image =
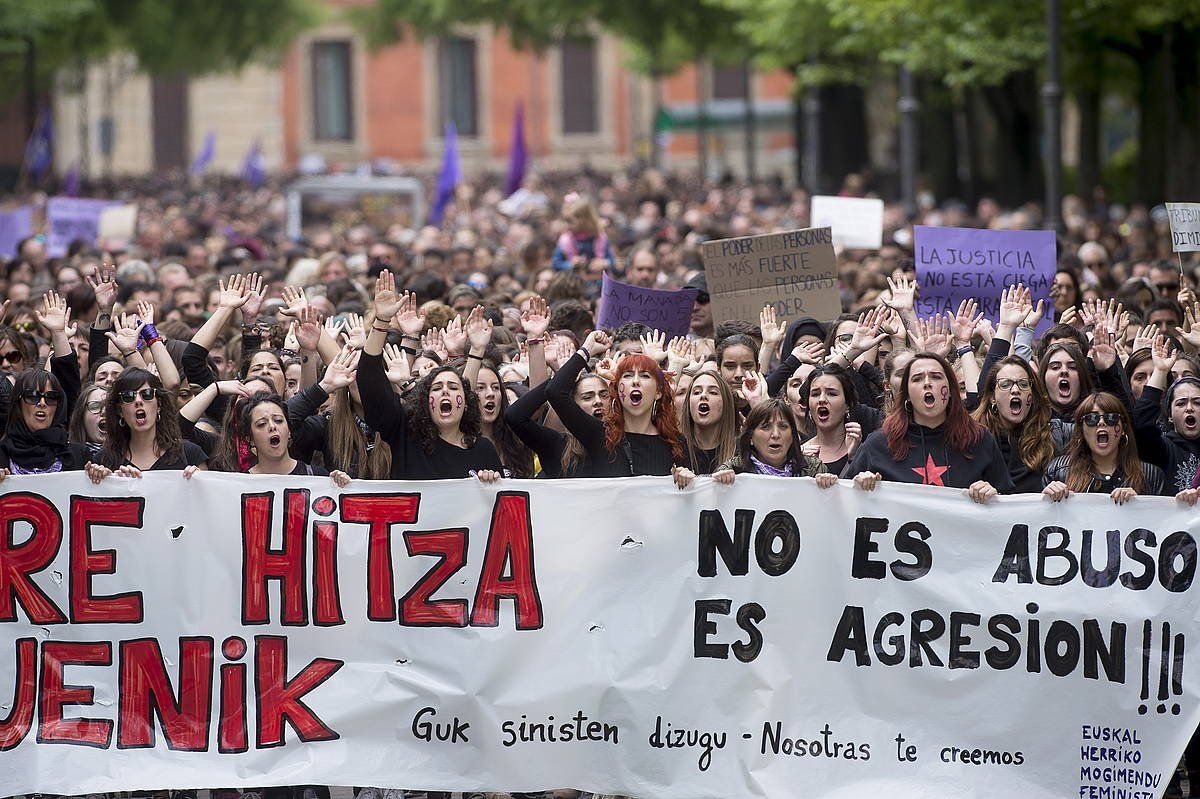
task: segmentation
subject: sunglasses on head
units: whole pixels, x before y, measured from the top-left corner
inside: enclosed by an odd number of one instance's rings
[[[25,389],[21,394],[21,399],[26,403],[30,405],[39,405],[43,399],[49,405],[56,405],[62,400],[62,393],[54,390],[49,390],[45,391],[34,389]]]
[[[1022,378],[1018,379],[997,379],[997,387],[1001,390],[1006,391],[1011,389],[1015,385],[1021,390],[1029,390],[1031,386],[1031,381],[1027,378]]]
[[[148,402],[157,398],[158,394],[157,390],[153,388],[148,387],[138,390],[125,390],[118,393],[117,396],[120,403],[125,404],[132,404],[139,396],[144,401]]]
[[[1098,412],[1090,412],[1083,415],[1081,419],[1084,424],[1089,427],[1098,427],[1102,419],[1107,427],[1115,427],[1120,425],[1122,420],[1120,414],[1115,412],[1102,413]]]
[[[19,350],[13,350],[5,353],[0,353],[0,362],[16,364],[24,361],[24,356]]]

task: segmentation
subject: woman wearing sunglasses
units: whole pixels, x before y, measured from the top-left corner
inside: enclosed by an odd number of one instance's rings
[[[1165,479],[1162,469],[1139,460],[1137,447],[1131,435],[1132,422],[1123,402],[1111,394],[1099,392],[1090,395],[1079,404],[1072,436],[1063,455],[1051,461],[1044,478],[1045,486],[1043,493],[1055,502],[1065,499],[1073,493],[1108,493],[1116,504],[1123,504],[1136,495],[1162,495]]]
[[[129,368],[115,382],[105,401],[105,444],[97,464],[90,464],[88,468],[90,474],[97,470],[137,477],[144,471],[183,470],[188,478],[197,469],[206,468],[207,456],[198,445],[182,439],[175,399],[163,386],[159,378],[145,369]]]
[[[70,441],[67,430],[68,415],[65,395],[61,384],[54,375],[41,369],[30,369],[16,376],[11,393],[14,403],[9,413],[6,433],[0,441],[0,469],[13,474],[41,474],[82,469],[89,459],[85,446]]]

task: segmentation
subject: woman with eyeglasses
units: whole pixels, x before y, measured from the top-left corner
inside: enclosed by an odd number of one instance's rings
[[[11,393],[14,403],[9,413],[6,433],[0,441],[0,468],[11,474],[38,474],[80,470],[88,461],[88,454],[84,445],[70,441],[67,429],[68,416],[65,393],[58,379],[52,373],[39,369],[29,369],[16,376]]]
[[[182,470],[190,477],[195,470],[206,468],[207,456],[199,446],[190,441],[184,441],[180,431],[175,398],[166,390],[158,377],[145,369],[129,368],[115,382],[105,401],[105,444],[97,464],[88,465],[89,474],[100,469],[136,477],[145,471]]]
[[[1129,432],[1133,424],[1123,402],[1111,394],[1100,392],[1087,396],[1078,408],[1075,427],[1065,453],[1051,462],[1045,472],[1043,494],[1058,503],[1074,493],[1108,493],[1116,504],[1124,504],[1137,495],[1162,495],[1166,479],[1161,468],[1139,460],[1137,446]]]
[[[87,450],[89,459],[93,461],[97,460],[104,443],[105,433],[104,404],[108,391],[105,387],[93,383],[85,386],[77,403],[71,413],[68,428],[70,441],[84,446]]]
[[[972,413],[973,418],[991,432],[1003,453],[1016,493],[1038,493],[1043,486],[1042,475],[1050,461],[1066,446],[1067,437],[1059,437],[1063,428],[1053,423],[1050,404],[1045,386],[1031,364],[1018,356],[1004,356],[989,369],[978,394],[978,405]]]

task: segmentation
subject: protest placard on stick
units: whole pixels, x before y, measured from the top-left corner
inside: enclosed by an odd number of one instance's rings
[[[823,227],[706,242],[703,246],[707,282],[712,301],[713,319],[718,322],[733,319],[757,323],[763,306],[768,303],[774,305],[779,318],[785,323],[807,315],[822,320],[834,319],[841,311],[836,259],[831,228]]]
[[[603,278],[597,321],[597,327],[616,328],[628,322],[639,322],[672,336],[686,336],[690,329],[691,315],[697,293],[697,289],[686,289],[671,291],[644,288],[621,282],[605,274]]]
[[[914,310],[923,318],[956,311],[962,300],[972,298],[979,302],[980,311],[993,321],[998,319],[1000,298],[1004,289],[1019,283],[1031,289],[1033,302],[1044,300],[1050,306],[1049,292],[1057,266],[1055,235],[1053,231],[1016,231],[917,226],[914,230],[915,261],[919,288]],[[1051,314],[1047,312],[1037,330],[1039,334],[1052,324]]]
[[[1172,241],[1172,251],[1177,252],[1200,252],[1200,203],[1166,203],[1170,225]]]
[[[831,227],[833,234],[834,245],[850,248],[879,250],[882,245],[884,204],[882,199],[829,196],[817,195],[812,198],[810,214],[812,227]]]

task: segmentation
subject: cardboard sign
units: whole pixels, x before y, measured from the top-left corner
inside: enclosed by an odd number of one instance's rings
[[[737,319],[757,324],[764,304],[774,304],[779,319],[784,323],[807,315],[822,320],[831,320],[841,313],[836,259],[831,228],[825,227],[706,242],[703,247],[706,277],[711,297],[714,322]]]
[[[1167,207],[1172,238],[1172,247],[1174,252],[1200,252],[1200,203],[1166,203]]]
[[[1005,288],[1020,283],[1031,289],[1033,304],[1045,300],[1047,311],[1036,331],[1039,335],[1052,324],[1051,303],[1049,293],[1057,266],[1055,235],[1053,231],[1012,231],[920,226],[914,229],[915,261],[919,288],[915,306],[916,314],[923,318],[956,312],[962,299],[973,298],[979,302],[980,311],[994,322],[998,319],[1000,297]]]
[[[812,227],[831,227],[834,245],[846,248],[879,250],[882,246],[884,203],[880,198],[856,198],[818,195],[812,197],[810,215]]]
[[[1197,513],[1172,497],[1143,496],[1123,507],[1099,493],[1050,504],[1040,494],[1000,497],[978,506],[957,489],[889,483],[865,493],[846,480],[822,490],[810,479],[739,475],[732,486],[703,477],[681,492],[667,476],[612,480],[354,481],[341,490],[328,478],[158,471],[91,484],[82,472],[8,477],[0,489],[0,559],[7,582],[0,596],[0,796],[302,785],[371,785],[456,792],[537,792],[558,787],[652,799],[941,798],[1102,799],[1159,797],[1200,718]]]
[[[135,238],[138,209],[138,204],[129,204],[108,207],[103,209],[99,217],[98,232],[98,240],[103,243],[116,243],[127,244]]]
[[[628,322],[639,322],[665,333],[668,337],[688,335],[690,329],[691,316],[698,293],[696,289],[668,290],[649,289],[635,286],[613,279],[606,272],[603,276],[596,327],[614,329]]]
[[[82,240],[90,246],[97,244],[101,215],[106,208],[122,205],[118,201],[86,198],[52,197],[47,201],[46,216],[47,250],[49,257],[59,257],[66,255],[71,241]]]
[[[0,257],[12,257],[16,255],[16,248],[20,241],[33,233],[33,206],[26,205],[13,209],[0,211]]]

